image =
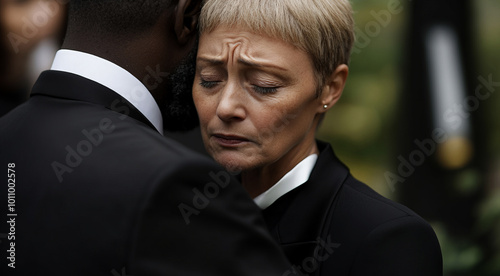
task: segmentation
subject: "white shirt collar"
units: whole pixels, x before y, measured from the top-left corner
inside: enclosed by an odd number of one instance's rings
[[[266,191],[260,195],[254,198],[254,202],[262,209],[266,209],[268,207],[278,199],[287,193],[298,187],[303,184],[308,180],[317,160],[318,156],[317,154],[312,154],[307,157],[298,164],[278,181],[278,182]]]
[[[135,77],[123,68],[109,61],[94,55],[82,52],[72,50],[62,49],[57,52],[51,68],[53,70],[68,72],[81,76],[96,82],[112,90],[127,100],[145,116],[162,135],[163,133],[163,121],[161,112],[155,100],[147,88]]]

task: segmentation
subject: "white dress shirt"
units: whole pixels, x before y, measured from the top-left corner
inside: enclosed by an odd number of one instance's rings
[[[262,209],[266,209],[268,207],[278,199],[287,193],[298,187],[303,184],[308,180],[313,169],[316,163],[318,156],[317,154],[312,154],[307,157],[298,164],[278,181],[278,182],[266,191],[260,195],[254,198],[254,202]]]
[[[163,121],[161,112],[155,100],[147,88],[135,77],[123,68],[109,61],[94,55],[82,52],[72,50],[62,49],[57,52],[51,68],[51,70],[55,70],[72,73],[83,77],[98,83],[112,90],[127,100],[145,116],[149,120],[159,133],[163,134]]]

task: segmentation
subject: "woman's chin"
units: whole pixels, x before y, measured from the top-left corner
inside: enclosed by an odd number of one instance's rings
[[[248,162],[248,158],[246,158],[246,160],[237,154],[231,153],[233,154],[226,154],[228,153],[224,154],[212,155],[217,163],[218,163],[222,166],[228,171],[232,173],[241,173],[241,172],[246,170],[252,166]]]
[[[245,168],[246,167],[237,160],[227,159],[220,158],[222,159],[215,159],[215,161],[225,168],[228,171],[232,173],[238,174],[242,172]]]

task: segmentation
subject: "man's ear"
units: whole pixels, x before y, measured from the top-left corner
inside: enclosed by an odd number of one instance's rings
[[[190,42],[192,38],[196,36],[199,16],[201,11],[202,1],[200,0],[179,0],[177,5],[175,9],[175,24],[174,26],[177,39],[180,44],[186,44]]]
[[[320,113],[324,113],[334,105],[340,98],[344,89],[349,72],[349,67],[345,64],[340,64],[335,70],[330,77],[326,81],[320,96],[320,100],[321,106],[319,107]]]

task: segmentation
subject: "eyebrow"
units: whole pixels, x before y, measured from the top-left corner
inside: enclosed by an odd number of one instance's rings
[[[197,61],[202,61],[213,64],[214,65],[223,65],[224,63],[224,61],[220,59],[207,58],[201,57],[199,57],[198,56]]]
[[[246,60],[239,58],[237,62],[246,66],[253,67],[261,68],[264,67],[270,67],[278,69],[282,71],[288,71],[288,70],[279,66],[272,64],[265,64],[257,63]],[[224,60],[220,59],[210,58],[200,57],[196,60],[201,61],[202,61],[216,65],[222,65],[224,64]]]
[[[288,71],[288,70],[279,66],[272,64],[262,64],[256,63],[246,60],[239,58],[238,61],[240,63],[247,66],[252,67],[270,67],[281,70],[282,71]]]

